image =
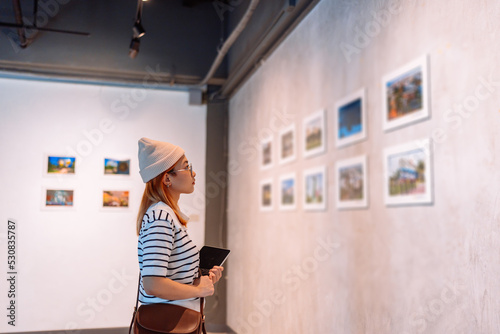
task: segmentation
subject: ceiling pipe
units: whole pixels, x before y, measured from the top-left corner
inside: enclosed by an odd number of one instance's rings
[[[217,56],[208,72],[205,77],[197,86],[205,86],[212,77],[222,62],[225,56],[233,44],[247,25],[260,0],[252,0],[244,15],[236,27],[220,49]]]
[[[20,1],[21,0],[13,0],[13,6],[15,14],[16,23],[19,25],[23,25],[22,12]],[[24,27],[20,27],[16,30],[18,31],[18,35],[21,48],[26,48],[27,46],[27,41],[26,39]]]

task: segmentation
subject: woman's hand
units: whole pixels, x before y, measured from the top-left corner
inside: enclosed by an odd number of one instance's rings
[[[205,297],[210,296],[214,294],[214,284],[210,276],[202,276],[196,280],[195,281],[194,285],[198,288],[199,294],[198,292],[198,297]]]
[[[222,272],[224,269],[223,267],[219,266],[214,266],[209,272],[209,276],[213,283],[214,284],[218,282],[222,276]]]

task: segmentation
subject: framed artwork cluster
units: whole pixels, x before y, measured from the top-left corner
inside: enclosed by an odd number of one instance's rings
[[[61,187],[61,184],[68,185],[72,184],[71,180],[76,177],[78,170],[78,158],[74,156],[58,155],[45,154],[44,159],[44,176],[48,178],[56,179],[58,182],[52,182],[52,186],[42,187],[42,199],[41,206],[43,210],[70,210],[75,208],[76,204],[76,187],[72,186],[65,186]],[[117,187],[107,187],[100,190],[100,208],[104,210],[115,211],[129,209],[130,190]],[[130,177],[130,159],[121,159],[105,157],[102,160],[102,173],[103,177],[111,179],[124,178]]]
[[[382,150],[383,168],[383,189],[384,202],[387,206],[431,204],[433,200],[432,191],[432,161],[431,142],[429,138],[410,139],[406,142],[387,147]],[[382,132],[390,132],[430,118],[428,56],[425,55],[382,77]],[[319,165],[301,172],[301,193],[298,189],[296,172],[280,175],[277,179],[267,178],[260,182],[259,198],[261,211],[273,211],[276,206],[280,211],[297,210],[297,202],[301,202],[304,210],[327,210],[327,184],[328,165]],[[368,157],[367,153],[335,161],[333,168],[333,184],[335,188],[335,205],[340,210],[368,208]],[[367,88],[362,88],[338,100],[332,115],[334,134],[334,146],[338,151],[367,139]],[[261,141],[261,171],[290,163],[297,159],[297,138],[296,123],[283,128],[278,134],[277,164],[273,160],[273,137],[269,136]],[[302,137],[301,144],[302,157],[306,159],[327,153],[327,133],[326,110],[319,110],[303,119],[301,130]],[[277,204],[275,206],[273,192],[275,192]]]

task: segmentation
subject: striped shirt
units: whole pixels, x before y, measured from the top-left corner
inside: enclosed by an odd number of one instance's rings
[[[150,206],[143,218],[138,240],[138,256],[141,273],[141,277],[165,277],[177,282],[185,284],[193,284],[194,280],[198,277],[199,259],[199,253],[196,245],[192,242],[187,233],[187,229],[180,223],[174,212],[169,206],[162,202],[159,202]],[[146,294],[141,278],[139,301],[143,304],[158,303],[170,303],[179,305],[199,311],[199,298],[180,300],[167,300]]]

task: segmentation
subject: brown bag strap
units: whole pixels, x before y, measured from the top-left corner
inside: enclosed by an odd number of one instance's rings
[[[133,316],[131,322],[129,329],[129,334],[131,334],[132,329],[136,315],[138,306],[139,293],[140,289],[140,285],[141,275],[139,271],[138,287],[137,291],[136,304],[134,308]]]

